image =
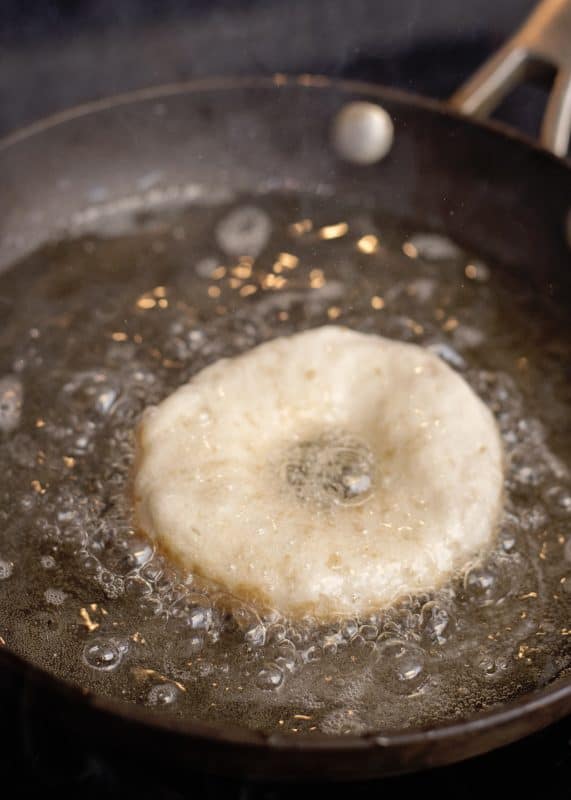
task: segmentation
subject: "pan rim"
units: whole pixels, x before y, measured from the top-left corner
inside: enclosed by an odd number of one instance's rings
[[[501,742],[500,747],[536,732],[564,717],[571,708],[571,675],[559,676],[548,686],[533,690],[505,703],[455,719],[415,728],[387,728],[361,734],[331,735],[320,733],[302,737],[286,732],[269,733],[230,723],[222,723],[180,718],[170,714],[160,715],[145,706],[97,693],[57,676],[17,654],[3,645],[0,649],[0,669],[4,663],[40,688],[54,689],[57,693],[107,716],[118,717],[131,723],[188,739],[206,741],[212,745],[237,745],[263,752],[270,750],[286,755],[325,752],[329,755],[370,751],[376,749],[379,753],[430,744],[443,745],[461,735],[465,737],[473,737],[517,722],[536,711],[544,710],[561,703],[567,712],[544,718],[528,730],[508,736]],[[448,764],[488,752],[495,746],[474,747],[464,756],[439,757],[432,763],[430,758],[421,760],[422,764],[411,765],[412,769]],[[406,768],[391,773],[411,771]]]
[[[556,678],[550,685],[527,692],[508,702],[455,719],[421,727],[383,729],[362,734],[340,735],[315,734],[301,738],[292,733],[267,733],[232,724],[180,719],[172,715],[159,715],[146,707],[86,690],[66,678],[61,678],[18,655],[3,644],[0,648],[0,666],[5,663],[42,685],[53,688],[97,711],[116,716],[147,728],[160,729],[182,737],[207,741],[214,745],[240,745],[263,752],[271,750],[287,755],[324,751],[330,755],[359,751],[388,751],[433,743],[442,745],[459,736],[476,736],[494,729],[510,726],[540,710],[550,709],[552,713],[542,716],[525,731],[513,731],[501,741],[503,745],[542,729],[571,711],[571,675]],[[474,120],[448,107],[444,102],[373,83],[332,78],[318,75],[279,75],[259,77],[211,77],[160,85],[99,99],[64,110],[9,133],[0,140],[0,156],[4,156],[10,148],[57,127],[92,114],[109,111],[122,106],[190,93],[256,89],[280,89],[337,90],[349,94],[365,95],[423,109],[487,131],[533,151],[565,171],[571,179],[571,160],[558,158],[532,138],[496,120]],[[495,747],[486,741],[482,747],[473,746],[464,758],[483,753]],[[462,759],[452,752],[448,758],[440,752],[433,764],[451,763]],[[431,765],[430,756],[410,765],[409,770]],[[552,711],[558,704],[565,709],[558,712]]]
[[[445,101],[424,96],[408,91],[370,82],[335,78],[318,74],[289,74],[277,73],[269,76],[214,76],[156,85],[89,101],[54,113],[8,133],[0,138],[0,156],[11,147],[54,128],[80,118],[131,104],[191,93],[222,91],[236,89],[303,89],[318,90],[322,89],[339,90],[346,93],[367,94],[401,104],[412,105],[500,135],[544,155],[548,160],[571,172],[571,157],[560,158],[542,146],[538,140],[507,124],[492,118],[478,119],[461,113],[449,106]]]

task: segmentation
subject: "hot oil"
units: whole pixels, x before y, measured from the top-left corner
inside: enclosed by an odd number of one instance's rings
[[[548,682],[567,668],[571,659],[571,503],[568,364],[570,355],[567,323],[554,304],[520,278],[486,264],[444,239],[316,197],[284,195],[242,198],[231,204],[138,216],[130,232],[107,240],[90,235],[46,246],[0,278],[0,304],[5,318],[0,335],[0,466],[2,471],[0,545],[0,642],[56,674],[99,692],[192,718],[232,722],[266,730],[341,733],[442,721],[501,702]],[[273,337],[332,323],[430,347],[468,381],[496,415],[506,451],[505,507],[492,552],[485,554],[434,594],[404,598],[395,606],[359,619],[289,621],[271,610],[253,608],[171,565],[133,526],[129,493],[134,454],[134,428],[141,413],[216,359],[237,354]],[[326,483],[325,501],[359,502],[359,491],[375,491],[367,451],[339,434],[348,465]],[[307,461],[294,447],[285,463],[291,500],[303,502],[298,472]]]

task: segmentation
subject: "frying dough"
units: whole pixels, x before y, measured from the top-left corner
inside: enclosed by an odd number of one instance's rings
[[[139,455],[135,483],[136,514],[141,527],[186,568],[220,584],[239,597],[267,605],[293,616],[310,612],[320,618],[364,612],[387,605],[402,595],[435,589],[490,543],[501,503],[503,476],[502,446],[492,414],[463,379],[436,356],[421,347],[334,326],[327,326],[265,343],[240,356],[208,366],[158,406],[145,411],[139,430]]]

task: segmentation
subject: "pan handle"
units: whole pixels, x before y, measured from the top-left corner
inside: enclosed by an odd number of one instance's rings
[[[450,98],[449,104],[460,112],[476,118],[484,118],[492,113],[506,95],[517,85],[530,78],[549,79],[555,68],[555,75],[542,123],[540,135],[541,144],[556,155],[563,157],[567,154],[571,133],[571,0],[543,0],[515,34],[463,85]]]

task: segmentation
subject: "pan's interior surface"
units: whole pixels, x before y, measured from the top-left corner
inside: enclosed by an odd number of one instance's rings
[[[8,393],[0,458],[5,477],[0,545],[0,632],[8,647],[54,673],[95,690],[191,719],[232,722],[268,731],[341,734],[413,727],[464,716],[561,679],[569,662],[570,551],[569,412],[569,257],[566,234],[570,182],[567,169],[528,145],[364,87],[336,87],[279,80],[276,84],[183,91],[182,87],[82,116],[13,141],[0,152],[6,190],[0,200],[2,223],[0,264],[19,263],[0,279],[3,324],[0,374]],[[131,530],[126,491],[133,455],[132,429],[139,414],[214,359],[242,351],[268,338],[331,321],[432,347],[468,379],[496,414],[510,459],[506,482],[506,509],[494,551],[434,596],[406,599],[394,610],[329,626],[294,624],[226,599],[213,602],[212,588],[186,581]],[[396,122],[395,146],[386,161],[361,169],[341,163],[329,146],[330,121],[343,103],[358,95],[380,100]]]

